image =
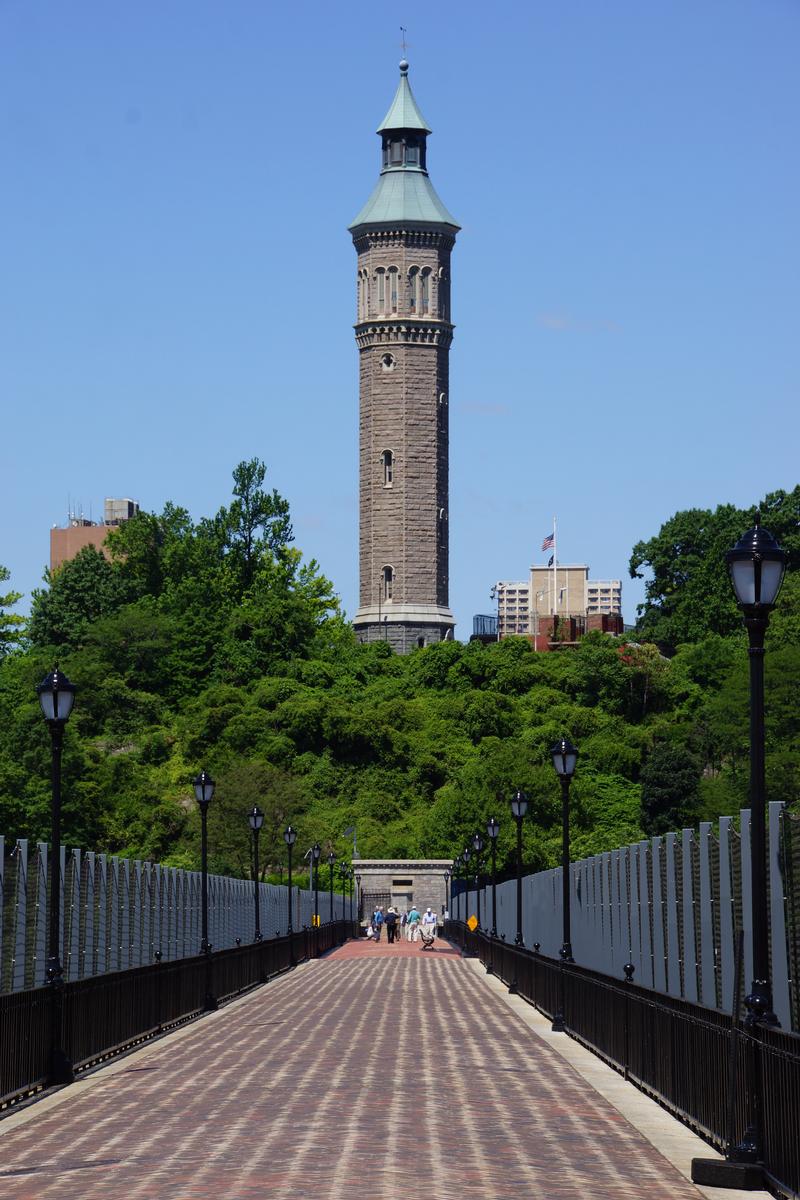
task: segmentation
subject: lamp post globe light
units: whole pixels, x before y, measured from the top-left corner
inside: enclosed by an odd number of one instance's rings
[[[259,835],[264,822],[264,813],[255,805],[247,817],[252,834],[253,860],[254,897],[254,942],[262,942],[262,937],[260,925],[259,867]]]
[[[327,855],[327,860],[329,867],[329,922],[333,924],[333,898],[334,876],[334,865],[336,861],[335,855],[332,851]]]
[[[46,978],[51,990],[52,1023],[48,1082],[53,1085],[72,1082],[74,1076],[73,1067],[63,1047],[63,975],[60,954],[61,894],[61,766],[64,729],[73,707],[76,688],[57,667],[36,688],[41,710],[49,728],[51,743],[51,793],[50,898],[48,950]]]
[[[510,806],[512,815],[516,823],[516,877],[517,881],[516,896],[516,927],[515,944],[519,946],[524,945],[522,926],[522,822],[528,811],[528,797],[524,792],[517,790],[510,799]]]
[[[218,1006],[211,987],[211,945],[208,938],[208,882],[207,859],[207,811],[214,794],[215,782],[208,772],[202,769],[193,781],[194,794],[200,810],[201,822],[201,952],[205,957],[205,990],[204,1007],[205,1011],[214,1011]]]
[[[487,833],[490,841],[491,853],[492,904],[492,924],[490,934],[492,938],[497,938],[496,916],[497,918],[496,903],[496,845],[500,830],[499,821],[494,817],[490,817],[487,823]]]
[[[318,872],[319,862],[321,855],[321,848],[318,842],[313,844],[311,854],[313,874],[314,876],[313,882],[314,894],[314,919],[313,923],[316,928],[319,924],[318,882]]]
[[[778,596],[786,569],[787,555],[770,532],[760,526],[760,513],[756,513],[755,523],[725,556],[733,588],[743,615],[749,643],[750,707],[750,828],[753,978],[750,992],[745,998],[748,1025],[762,1024],[776,1027],[779,1023],[772,1006],[772,991],[769,970],[769,932],[767,898],[764,696],[764,643],[770,615]]]
[[[484,841],[480,833],[476,832],[473,836],[472,841],[472,847],[475,854],[475,861],[474,874],[476,893],[476,900],[478,927],[482,929],[480,894],[480,879],[481,857],[484,847]]]

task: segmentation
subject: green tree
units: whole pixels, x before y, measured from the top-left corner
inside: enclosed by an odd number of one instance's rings
[[[631,578],[644,578],[642,568],[647,568],[651,576],[645,584],[645,603],[639,606],[638,632],[642,638],[656,643],[668,653],[673,653],[680,643],[700,641],[709,634],[731,635],[741,627],[741,618],[728,577],[725,554],[753,523],[756,509],[741,510],[730,504],[718,506],[714,511],[695,509],[678,512],[663,525],[657,535],[634,545],[629,564]],[[763,523],[783,546],[789,557],[789,569],[794,570],[800,563],[800,489],[799,485],[788,493],[781,490],[769,493],[760,505]]]
[[[685,745],[668,741],[656,744],[641,772],[641,825],[648,836],[679,829],[688,821],[694,821],[701,770],[700,763]]]
[[[233,472],[233,501],[228,508],[223,507],[205,530],[217,536],[238,584],[239,594],[245,592],[253,583],[258,570],[265,557],[278,555],[293,539],[288,502],[274,489],[270,494],[262,488],[266,475],[266,465],[258,459],[240,462]]]
[[[83,645],[93,622],[118,610],[125,601],[124,589],[118,573],[102,553],[92,546],[86,546],[76,556],[54,571],[47,570],[44,576],[48,589],[35,589],[32,595],[32,608],[28,634],[33,645],[69,649]]]
[[[4,595],[0,594],[0,660],[20,644],[23,634],[25,620],[21,615],[7,612],[8,608],[15,605],[22,598],[22,594],[12,590]],[[10,580],[10,571],[0,564],[0,583]]]

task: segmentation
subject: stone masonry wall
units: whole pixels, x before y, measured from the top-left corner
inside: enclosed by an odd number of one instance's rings
[[[449,429],[448,414],[448,356],[453,327],[437,313],[449,310],[449,262],[452,236],[426,233],[372,234],[358,239],[359,271],[368,271],[370,286],[368,316],[355,330],[360,349],[360,605],[377,605],[385,565],[394,568],[392,602],[448,606],[449,583],[448,488]],[[408,273],[411,266],[430,270],[430,311],[426,317],[409,308]],[[399,277],[397,312],[378,313],[377,268],[397,267]],[[390,487],[384,484],[383,454],[387,449],[393,454],[393,479]],[[386,284],[384,308],[391,310],[390,289]]]

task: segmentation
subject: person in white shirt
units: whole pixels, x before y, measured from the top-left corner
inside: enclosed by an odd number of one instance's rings
[[[430,907],[428,907],[422,917],[422,931],[426,936],[435,937],[438,923],[437,918]]]

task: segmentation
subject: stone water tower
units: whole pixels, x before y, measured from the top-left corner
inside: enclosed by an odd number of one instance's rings
[[[453,636],[454,619],[449,607],[448,469],[449,351],[454,328],[451,322],[450,257],[459,226],[436,194],[427,172],[427,140],[430,130],[417,105],[408,80],[408,63],[401,61],[398,91],[378,131],[383,146],[379,183],[349,229],[358,255],[356,339],[360,357],[360,593],[354,628],[360,641],[386,640],[400,653]]]

